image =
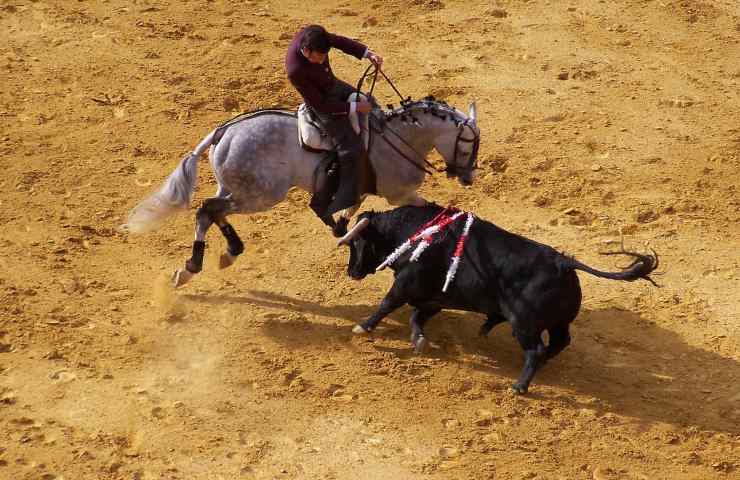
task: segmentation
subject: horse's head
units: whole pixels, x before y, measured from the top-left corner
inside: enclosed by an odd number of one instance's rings
[[[434,147],[445,160],[447,177],[457,177],[461,185],[472,185],[474,177],[474,171],[477,167],[477,159],[480,141],[480,131],[477,125],[476,110],[475,102],[470,104],[469,111],[467,115],[460,111],[449,107],[440,111],[448,114],[443,117],[445,121],[441,123],[441,129],[434,143]]]
[[[477,158],[480,141],[480,132],[477,123],[475,102],[471,104],[468,115],[430,96],[417,101],[403,101],[401,107],[387,114],[389,120],[399,119],[403,126],[398,132],[390,129],[394,134],[394,141],[390,142],[397,154],[405,157],[412,163],[426,162],[426,156],[434,147],[445,160],[447,177],[457,177],[461,184],[470,186],[473,182],[473,174],[477,166]],[[416,154],[414,159],[408,157],[406,153],[409,149]],[[411,148],[400,149],[392,143]],[[416,132],[409,131],[410,128],[419,128]],[[430,174],[423,166],[416,166]]]

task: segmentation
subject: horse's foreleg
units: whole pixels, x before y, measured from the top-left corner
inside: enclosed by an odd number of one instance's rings
[[[346,209],[340,211],[339,218],[336,223],[332,230],[333,235],[338,238],[343,237],[347,232],[347,227],[351,219],[354,215],[359,209],[362,203],[367,196],[368,195],[362,195],[359,202],[355,205]]]

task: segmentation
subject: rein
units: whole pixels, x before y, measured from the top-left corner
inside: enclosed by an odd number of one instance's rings
[[[434,173],[415,161],[402,151],[383,134],[383,130],[388,130],[407,147],[430,168],[439,173],[445,170],[439,170],[431,163],[403,138],[386,124],[376,129],[375,132],[380,134],[380,137],[399,155],[419,170],[431,176]],[[375,104],[372,95],[377,81],[378,73],[380,73],[392,88],[401,100],[401,105],[404,106],[411,103],[410,97],[404,98],[399,91],[385,73],[374,64],[370,64],[366,69],[357,84],[356,93],[358,97],[361,92],[362,87],[368,74],[372,75],[372,82],[370,90],[367,95],[370,101]],[[372,73],[369,72],[373,69]]]
[[[419,158],[429,167],[435,172],[429,170],[415,161],[404,153],[384,135],[380,132],[383,139],[387,144],[393,148],[393,150],[419,170],[433,176],[434,172],[441,173],[445,171],[438,169],[422,155],[402,137],[394,130],[387,125],[385,125],[385,130],[389,131],[412,151]]]
[[[380,73],[399,97],[402,105],[405,103],[410,103],[411,101],[410,97],[404,98],[396,87],[386,74],[379,68],[374,64],[371,63],[366,69],[357,84],[356,92],[357,94],[361,93],[361,89],[366,77],[367,77],[370,70],[374,68],[372,75],[372,84],[368,96],[371,97],[375,87],[377,79],[378,73]]]

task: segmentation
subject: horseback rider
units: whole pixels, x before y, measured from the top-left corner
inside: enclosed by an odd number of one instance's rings
[[[339,186],[333,199],[330,184],[335,183],[327,180],[328,191],[316,192],[310,206],[328,226],[334,226],[331,214],[359,203],[358,180],[356,175],[358,162],[365,162],[367,153],[364,148],[361,136],[354,130],[349,120],[349,114],[356,112],[365,114],[371,111],[372,103],[368,101],[347,102],[348,97],[356,91],[352,86],[335,77],[329,62],[328,52],[333,47],[359,59],[367,58],[379,68],[383,62],[383,58],[361,43],[342,36],[327,32],[325,28],[319,25],[310,25],[299,31],[292,40],[286,56],[285,64],[288,78],[320,121],[323,127],[335,142],[340,172]]]

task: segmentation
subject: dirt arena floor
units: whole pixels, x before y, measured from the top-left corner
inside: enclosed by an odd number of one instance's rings
[[[0,479],[420,479],[667,480],[740,478],[740,23],[740,4],[735,0],[506,0],[493,2],[450,0],[249,1],[0,0]],[[426,198],[467,208],[505,228],[553,246],[599,268],[614,270],[625,262],[598,254],[623,235],[628,248],[653,248],[662,256],[657,288],[646,282],[620,283],[580,274],[585,299],[568,349],[538,373],[528,396],[514,396],[509,389],[524,361],[507,324],[478,339],[479,315],[449,311],[429,322],[430,352],[414,356],[408,341],[408,308],[395,312],[372,337],[353,336],[350,328],[372,312],[393,280],[387,271],[357,283],[345,276],[347,254],[307,208],[308,194],[297,190],[268,213],[230,217],[248,248],[231,269],[216,268],[225,244],[216,228],[210,232],[204,273],[176,292],[168,278],[190,256],[195,206],[216,189],[206,158],[201,159],[199,190],[189,212],[177,216],[153,234],[131,235],[118,230],[131,208],[153,191],[212,127],[242,111],[278,105],[295,107],[300,101],[284,76],[283,60],[288,41],[300,26],[315,22],[366,43],[386,58],[385,70],[405,94],[417,99],[430,93],[463,110],[476,99],[482,136],[479,177],[471,188],[439,175],[427,179],[421,191]],[[334,52],[331,60],[339,76],[354,83],[367,64]],[[384,104],[397,101],[387,83],[375,88]],[[385,201],[373,197],[363,208],[387,209]]]

